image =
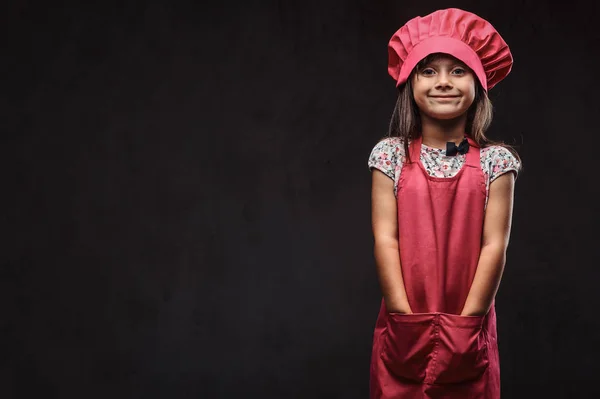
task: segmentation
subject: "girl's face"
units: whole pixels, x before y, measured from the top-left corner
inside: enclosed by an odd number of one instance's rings
[[[461,61],[449,55],[444,54],[437,57],[432,61],[424,65],[421,69],[417,68],[412,81],[414,99],[421,113],[433,119],[452,119],[465,114],[475,99],[475,77],[473,72]]]

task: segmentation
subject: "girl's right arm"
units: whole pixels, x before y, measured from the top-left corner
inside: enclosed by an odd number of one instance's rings
[[[380,285],[388,312],[401,313],[412,313],[407,297],[401,270],[398,235],[397,214],[397,203],[394,193],[393,180],[381,171],[374,168],[372,174],[372,227],[374,238],[374,253]]]

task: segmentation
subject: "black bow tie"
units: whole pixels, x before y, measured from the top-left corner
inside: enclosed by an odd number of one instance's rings
[[[457,146],[454,142],[447,142],[446,147],[446,155],[449,156],[453,156],[457,154],[458,153],[463,154],[467,153],[467,152],[469,148],[469,144],[467,138],[464,138],[462,142]]]

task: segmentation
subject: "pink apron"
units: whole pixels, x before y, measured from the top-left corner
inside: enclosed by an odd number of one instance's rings
[[[480,164],[480,147],[467,135],[470,146],[463,166],[455,176],[448,178],[430,177],[420,160],[422,137],[412,141],[410,147],[412,164],[405,163],[401,171],[397,192],[399,241],[401,266],[408,298],[413,314],[388,313],[383,299],[374,333],[370,380],[370,399],[408,399],[431,398],[458,399],[500,399],[500,372],[497,339],[495,306],[484,316],[460,316],[476,271],[481,247],[486,187]]]

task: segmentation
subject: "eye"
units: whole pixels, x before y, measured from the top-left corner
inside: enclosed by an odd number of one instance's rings
[[[453,74],[460,75],[464,75],[466,72],[466,70],[462,68],[458,67],[453,70]]]
[[[431,68],[426,68],[421,71],[421,72],[422,75],[429,76],[436,72]]]

